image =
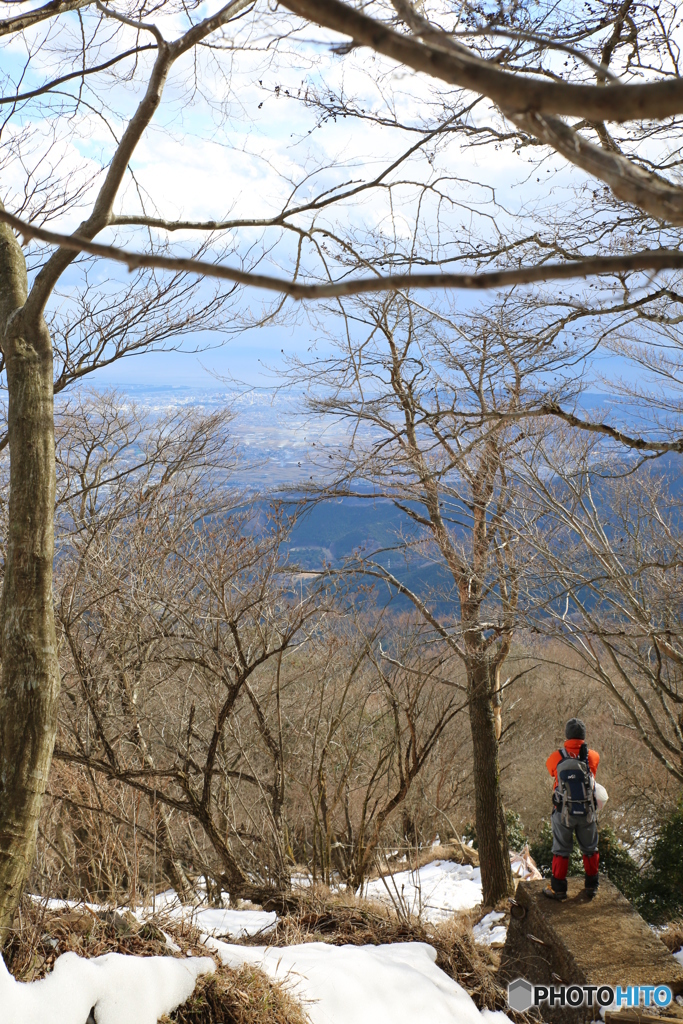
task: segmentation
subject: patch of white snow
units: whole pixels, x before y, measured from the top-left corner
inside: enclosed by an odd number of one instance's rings
[[[493,1011],[485,1008],[481,1010],[481,1016],[487,1024],[509,1024],[509,1019],[503,1011]]]
[[[217,951],[224,964],[234,967],[249,963],[260,967],[273,979],[284,983],[302,1003],[312,1024],[482,1024],[482,1016],[466,991],[436,966],[436,951],[425,943],[401,943],[376,946],[334,946],[324,943],[314,943],[285,947],[247,947],[231,945],[214,939],[207,944]],[[486,1024],[502,1024],[500,1019],[494,1022],[487,1017]]]
[[[404,871],[372,880],[365,886],[364,895],[369,898],[399,903],[411,913],[433,923],[448,920],[454,913],[471,909],[482,902],[482,891],[480,869],[450,861],[436,860],[414,871]]]
[[[278,919],[275,912],[213,908],[195,908],[186,906],[168,911],[171,918],[191,920],[204,934],[217,937],[226,936],[236,938],[266,934],[274,928]]]
[[[292,888],[309,888],[312,884],[312,878],[310,874],[299,872],[297,873],[293,873],[291,877],[291,882]]]
[[[507,933],[507,927],[497,923],[505,918],[505,913],[493,911],[483,917],[478,923],[473,926],[473,932],[475,943],[482,945],[504,944]]]
[[[247,910],[229,909],[183,904],[173,889],[157,894],[155,901],[155,912],[176,921],[190,920],[205,934],[215,936],[228,936],[236,938],[266,934],[274,928],[278,919],[276,913],[257,910]],[[95,914],[111,911],[111,907],[69,900],[32,898],[50,910],[68,910],[86,907]],[[139,922],[149,921],[152,916],[151,906],[144,906],[131,911]],[[116,907],[119,913],[124,914],[131,909],[126,907]]]
[[[90,959],[81,958],[71,951],[58,958],[51,973],[44,979],[28,983],[16,982],[0,956],[0,1003],[2,1024],[85,1024],[92,1007],[97,1024],[157,1024],[159,1017],[173,1010],[190,996],[200,975],[213,972],[215,965],[211,958],[139,957],[113,953]]]
[[[113,908],[80,900],[72,900],[52,898],[47,898],[36,895],[31,895],[30,898],[33,902],[48,910],[55,911],[61,911],[77,909],[85,907],[95,913]]]

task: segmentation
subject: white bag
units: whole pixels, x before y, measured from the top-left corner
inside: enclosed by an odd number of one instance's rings
[[[608,794],[605,788],[600,784],[594,781],[594,790],[598,812],[601,811],[608,800]]]

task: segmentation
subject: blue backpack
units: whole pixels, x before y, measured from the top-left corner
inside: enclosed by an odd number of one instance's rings
[[[562,823],[569,828],[582,823],[592,823],[596,818],[596,806],[592,776],[588,765],[587,752],[585,758],[570,755],[562,747],[559,752],[561,758],[556,770],[558,783],[554,795],[554,802],[561,816]]]

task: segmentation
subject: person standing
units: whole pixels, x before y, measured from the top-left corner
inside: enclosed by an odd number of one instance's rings
[[[591,899],[597,891],[599,883],[599,867],[597,805],[594,792],[595,776],[600,759],[599,753],[587,747],[585,723],[577,717],[566,722],[564,746],[549,756],[545,765],[554,779],[553,796],[553,811],[551,817],[553,840],[552,849],[553,859],[550,885],[543,890],[545,896],[557,900],[564,900],[567,896],[567,873],[575,835],[583,857],[586,895]]]

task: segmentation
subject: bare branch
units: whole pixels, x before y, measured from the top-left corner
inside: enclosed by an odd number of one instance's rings
[[[668,452],[683,453],[683,437],[672,441],[650,441],[644,438],[630,435],[604,422],[596,422],[584,419],[563,409],[557,403],[547,402],[535,409],[527,408],[517,413],[499,413],[493,409],[487,414],[487,418],[495,420],[506,421],[517,419],[530,419],[548,416],[556,417],[570,426],[585,432],[603,435],[632,450],[664,454]]]
[[[446,44],[453,41],[444,33],[444,46],[423,42],[398,32],[338,0],[286,0],[284,5],[295,14],[350,38],[358,45],[364,45],[416,71],[489,97],[504,110],[571,116],[597,121],[623,121],[647,118],[663,118],[683,113],[683,82],[677,78],[639,85],[590,86],[536,79],[504,70],[475,56],[463,46],[457,52]]]
[[[608,184],[616,197],[625,202],[635,204],[653,217],[678,225],[683,224],[683,191],[658,175],[644,171],[631,161],[617,152],[594,145],[586,140],[576,131],[558,118],[543,116],[537,113],[507,115],[516,125],[542,142],[550,146],[567,160]]]
[[[31,91],[13,96],[4,97],[0,98],[0,105],[22,102],[43,94],[71,80],[84,77],[105,70],[129,56],[157,48],[153,43],[142,46],[132,48],[118,55],[106,62],[93,68],[83,69],[67,74]]]
[[[99,0],[95,0],[96,6],[99,11],[107,17],[111,18],[129,27],[139,30],[147,31],[154,35],[160,46],[164,41],[162,35],[157,26],[152,23],[140,22],[136,21],[108,8]]]
[[[94,1],[92,0],[52,0],[48,4],[31,12],[0,21],[0,36],[2,36],[21,31],[31,26],[53,17],[88,6]]]
[[[69,252],[84,252],[126,265],[130,271],[143,267],[191,273],[284,294],[298,300],[326,298],[414,289],[442,289],[483,290],[558,280],[568,280],[604,274],[619,274],[644,271],[658,272],[683,268],[683,251],[670,249],[645,250],[639,253],[620,256],[591,257],[565,264],[544,264],[516,269],[467,274],[409,273],[347,280],[325,284],[304,284],[282,278],[235,269],[199,260],[130,252],[116,247],[93,242],[77,234],[65,235],[34,226],[1,209],[0,220],[8,224],[26,239],[34,238],[60,247]]]

